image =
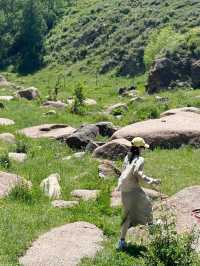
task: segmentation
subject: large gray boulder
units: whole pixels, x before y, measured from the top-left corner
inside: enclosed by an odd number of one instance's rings
[[[31,88],[28,88],[20,90],[17,92],[17,96],[22,97],[20,98],[24,98],[28,100],[34,100],[38,98],[39,97],[39,93],[37,88],[33,87],[29,87]]]
[[[75,129],[70,126],[63,124],[41,124],[43,125],[35,126],[31,127],[20,130],[19,132],[23,134],[27,137],[34,138],[47,138],[60,139],[65,138],[72,134],[76,129]]]
[[[66,142],[68,146],[74,149],[84,149],[92,139],[93,141],[99,133],[99,129],[96,125],[92,125],[92,124],[90,125],[83,125],[72,134],[66,138],[64,140],[65,144]]]
[[[54,229],[40,236],[32,245],[28,250],[24,256],[19,259],[20,264],[24,266],[75,266],[80,264],[82,258],[87,257],[93,258],[97,252],[101,250],[101,243],[104,239],[102,230],[98,229],[95,225],[85,222],[80,221],[73,223],[64,225],[60,227]]]
[[[171,113],[169,110],[167,117],[166,113],[161,115],[165,117],[158,119],[153,119],[145,121],[132,124],[122,128],[113,134],[112,139],[119,139],[124,138],[128,140],[132,140],[135,137],[139,136],[145,139],[145,141],[151,145],[151,148],[158,146],[166,148],[178,148],[184,144],[190,144],[198,147],[200,144],[200,114],[198,114],[196,109],[195,113],[184,109],[178,110],[174,111],[173,109]]]
[[[119,138],[121,139],[117,139],[110,141],[94,150],[93,155],[94,157],[99,158],[109,159],[114,160],[122,158],[124,158],[131,146],[131,142],[123,138]]]

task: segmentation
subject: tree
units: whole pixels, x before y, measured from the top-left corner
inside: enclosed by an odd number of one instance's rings
[[[40,67],[42,63],[43,45],[44,38],[46,31],[46,24],[44,19],[42,15],[42,10],[40,2],[37,0],[28,0],[25,5],[23,10],[21,26],[19,35],[16,42],[16,49],[18,52],[18,71],[25,73],[31,72],[35,70]]]

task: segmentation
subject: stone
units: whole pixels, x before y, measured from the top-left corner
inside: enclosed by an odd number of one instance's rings
[[[3,75],[0,75],[0,86],[9,86],[10,84]]]
[[[56,115],[58,113],[54,110],[50,110],[43,115],[47,115],[45,116],[49,115]]]
[[[83,101],[84,105],[89,106],[93,106],[97,105],[97,103],[94,99],[90,99],[88,98]]]
[[[84,201],[92,200],[96,200],[100,192],[99,190],[92,190],[82,189],[78,189],[80,190],[75,190],[71,192],[71,196],[75,197],[76,198],[82,199]]]
[[[51,107],[50,108],[54,107],[52,108],[61,108],[62,109],[67,107],[68,105],[66,103],[59,101],[48,101],[44,102],[42,106],[47,108]]]
[[[157,59],[156,60],[150,70],[148,80],[148,85],[147,90],[149,94],[154,93],[164,89],[167,89],[174,78],[173,67],[173,62],[171,59],[167,58],[163,57],[165,58],[161,58]]]
[[[190,144],[194,146],[199,147],[200,143],[200,114],[193,112],[187,110],[189,109],[183,110],[181,107],[181,110],[175,111],[175,115],[168,115],[172,112],[168,110],[167,117],[165,112],[160,119],[151,119],[146,121],[135,123],[131,125],[126,126],[114,133],[111,140],[124,138],[128,140],[132,140],[135,137],[139,136],[145,139],[146,142],[153,148],[158,146],[166,148],[178,148],[185,144]]]
[[[73,149],[81,149],[86,148],[87,144],[92,140],[94,140],[99,133],[99,130],[97,126],[90,124],[88,125],[84,125],[82,126],[69,136],[63,140],[65,141],[63,142],[67,143],[68,146]]]
[[[123,87],[118,89],[118,94],[122,96],[130,96],[130,93],[136,95],[137,94],[136,89],[136,87],[134,86],[130,86],[132,87]]]
[[[103,136],[106,136],[111,137],[117,130],[117,129],[113,124],[112,122],[104,121],[103,122],[99,122],[95,124],[99,129],[99,134]]]
[[[96,253],[102,249],[101,243],[104,239],[102,230],[98,229],[95,225],[85,222],[80,221],[73,223],[64,225],[60,227],[55,228],[44,234],[40,236],[37,240],[33,242],[32,246],[28,249],[25,255],[19,259],[20,264],[23,266],[75,266],[80,264],[81,260],[85,257],[89,257],[93,258],[96,254]]]
[[[99,146],[96,142],[91,140],[87,145],[85,149],[86,152],[93,152],[96,148],[100,147]]]
[[[5,118],[0,118],[0,126],[5,126],[14,125],[15,123],[13,120]]]
[[[114,162],[107,160],[104,160],[100,161],[100,164],[98,168],[99,176],[100,177],[104,179],[106,179],[112,176],[117,177],[119,177],[121,175],[121,171],[114,165]]]
[[[25,135],[26,137],[35,138],[49,138],[58,139],[62,140],[62,138],[65,138],[71,135],[76,129],[75,129],[70,126],[63,124],[43,124],[41,125],[23,129],[19,131],[20,133]]]
[[[71,208],[79,204],[79,202],[77,201],[69,201],[59,200],[55,200],[51,202],[51,203],[54,208],[61,208],[59,209],[67,208]]]
[[[24,162],[27,158],[27,154],[23,153],[16,153],[10,152],[8,155],[10,160],[20,162]]]
[[[83,158],[84,154],[85,156],[85,152],[78,152],[76,153],[71,156],[64,157],[62,160],[70,160],[74,158],[76,159],[80,159]]]
[[[123,103],[118,103],[113,105],[109,107],[108,106],[106,113],[114,115],[120,115],[124,112],[129,110],[128,109],[127,104]]]
[[[168,97],[164,97],[157,95],[156,97],[155,95],[155,100],[158,102],[162,103],[166,103],[170,100],[169,99]]]
[[[131,142],[123,138],[119,138],[121,139],[117,139],[110,141],[94,150],[93,155],[94,157],[99,158],[109,159],[114,160],[122,158],[124,158],[129,150],[131,146]]]
[[[24,98],[28,100],[34,100],[38,98],[39,97],[39,93],[37,88],[33,87],[28,87],[30,88],[23,89],[18,91],[17,94],[18,97]]]
[[[0,136],[0,141],[11,144],[15,144],[16,143],[16,139],[14,135],[10,133],[1,133]]]
[[[138,97],[134,97],[129,100],[128,104],[132,104],[137,102],[141,102],[144,101],[144,97],[136,96]]]
[[[59,183],[60,179],[60,175],[56,173],[55,173],[53,174],[52,174],[42,181],[40,185],[41,190],[43,191],[45,195],[52,199],[59,199],[61,196],[61,188]]]
[[[200,88],[200,60],[195,60],[197,61],[193,61],[191,67],[191,72],[192,86],[195,88]]]
[[[14,96],[0,96],[0,101],[10,101],[14,99]]]
[[[18,185],[22,181],[22,177],[19,176],[15,174],[3,172],[0,172],[0,198],[6,197],[14,187]]]

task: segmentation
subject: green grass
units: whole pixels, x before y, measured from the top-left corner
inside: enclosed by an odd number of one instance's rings
[[[57,141],[44,139],[38,140],[32,140],[17,134],[17,140],[25,144],[28,154],[28,159],[23,164],[11,162],[9,169],[0,164],[0,170],[18,174],[33,182],[33,190],[30,196],[31,200],[22,199],[13,192],[9,198],[0,200],[0,265],[7,266],[18,266],[18,259],[38,236],[52,228],[64,224],[81,220],[93,223],[103,230],[106,238],[103,251],[99,253],[95,259],[84,259],[82,265],[86,266],[93,265],[143,265],[143,258],[136,252],[134,256],[126,253],[117,253],[115,249],[119,234],[121,215],[121,209],[110,209],[110,193],[117,183],[116,179],[112,178],[108,181],[101,180],[98,176],[98,164],[88,153],[82,160],[72,159],[68,161],[62,161],[63,157],[70,155],[72,151],[65,145]],[[144,97],[144,102],[136,103],[129,107],[129,111],[119,120],[111,116],[100,115],[96,112],[103,111],[109,105],[118,102],[128,103],[129,98],[120,98],[117,93],[117,89],[121,86],[127,86],[132,84],[133,80],[120,78],[115,79],[111,76],[102,76],[97,87],[95,77],[81,74],[76,70],[73,77],[66,77],[66,85],[58,95],[58,99],[64,99],[68,96],[73,94],[77,81],[84,83],[85,87],[84,93],[86,97],[97,99],[97,106],[84,110],[89,113],[82,116],[71,114],[69,110],[58,111],[56,116],[44,116],[45,109],[40,107],[41,101],[31,102],[24,100],[15,100],[5,103],[6,108],[1,110],[1,117],[6,117],[12,119],[17,123],[13,126],[1,127],[0,132],[8,132],[15,133],[20,129],[42,123],[65,123],[77,127],[86,122],[91,123],[98,121],[109,120],[119,126],[146,119],[167,109],[184,106],[200,106],[200,100],[194,97],[200,94],[199,90],[179,90],[171,92],[165,92],[158,94],[169,98],[168,106],[157,102],[153,96],[148,96],[144,91],[145,76],[139,77],[133,81],[138,85],[138,94]],[[162,192],[170,196],[186,186],[198,185],[200,169],[199,162],[200,150],[186,147],[178,150],[157,150],[146,152],[144,156],[146,160],[145,169],[146,174],[162,180]],[[42,179],[55,172],[61,174],[62,198],[66,200],[71,199],[70,192],[74,189],[82,188],[89,189],[101,189],[101,194],[96,202],[83,202],[71,210],[60,210],[52,208],[49,200],[40,192],[39,185]],[[59,67],[56,72],[52,69],[45,69],[31,76],[18,76],[7,72],[8,79],[20,85],[38,87],[43,101],[47,97],[49,87],[53,89],[58,75],[63,73],[63,67]],[[16,150],[16,145],[9,145],[1,144],[0,155]],[[1,95],[7,95],[9,91],[0,90]],[[84,176],[80,175],[85,172]]]

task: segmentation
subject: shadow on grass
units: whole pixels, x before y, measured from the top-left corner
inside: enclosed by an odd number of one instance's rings
[[[135,258],[143,256],[143,253],[147,251],[147,248],[146,247],[141,245],[137,245],[129,244],[125,250],[123,251],[126,253],[130,256],[135,257]]]

